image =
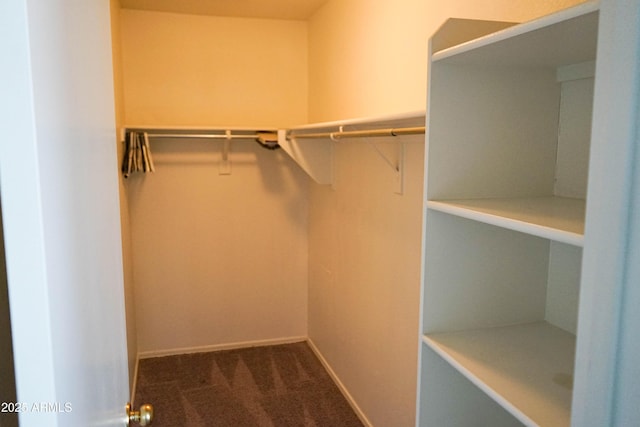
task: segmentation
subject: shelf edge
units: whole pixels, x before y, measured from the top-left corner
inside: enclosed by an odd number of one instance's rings
[[[470,51],[515,37],[559,23],[569,19],[574,18],[600,10],[600,2],[597,0],[593,0],[578,5],[574,7],[568,8],[549,15],[543,16],[537,19],[517,25],[505,29],[437,52],[432,55],[432,61],[437,62]]]
[[[499,227],[528,234],[579,247],[583,247],[584,241],[584,236],[580,234],[531,223],[502,216],[490,214],[471,209],[454,206],[443,202],[433,201],[427,201],[427,208],[432,210]]]
[[[443,349],[433,340],[428,335],[422,335],[422,342],[426,345],[451,366],[493,400],[500,406],[521,422],[527,426],[534,427],[539,426],[535,422],[505,398],[481,380]]]

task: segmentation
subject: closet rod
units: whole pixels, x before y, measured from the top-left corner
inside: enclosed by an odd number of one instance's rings
[[[385,129],[363,130],[344,131],[313,133],[290,134],[286,137],[289,139],[303,139],[301,138],[313,139],[328,138],[334,140],[344,137],[371,137],[394,136],[406,135],[425,134],[425,126],[420,127],[390,128]]]
[[[183,138],[206,139],[250,139],[254,140],[258,138],[263,138],[268,135],[272,135],[273,139],[277,139],[276,134],[272,132],[239,135],[229,134],[231,135],[219,134],[201,134],[173,133],[175,134],[167,133],[151,133],[147,132],[148,137],[153,138]]]

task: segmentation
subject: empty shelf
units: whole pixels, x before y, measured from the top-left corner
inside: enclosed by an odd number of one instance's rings
[[[580,5],[518,25],[439,51],[432,56],[432,62],[443,61],[452,64],[468,64],[485,65],[554,67],[593,60],[596,56],[599,2],[589,1]]]
[[[536,322],[525,324],[459,332],[431,334],[422,337],[425,343],[467,378],[523,423],[530,426],[568,426],[570,422],[570,411],[572,391],[575,339],[573,335],[545,322]]]
[[[505,199],[480,199],[433,201],[427,201],[427,208],[509,229],[581,247],[583,243],[585,204],[584,200],[552,196],[552,197],[517,198]]]

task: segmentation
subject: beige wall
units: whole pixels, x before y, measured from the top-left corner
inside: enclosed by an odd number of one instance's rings
[[[337,145],[334,154],[335,178],[334,189],[312,184],[310,196],[309,271],[309,336],[336,373],[362,411],[375,426],[403,426],[411,424],[415,410],[416,367],[421,237],[422,163],[423,144],[420,136],[406,137],[405,187],[403,196],[395,193],[393,172],[375,150],[362,141],[352,140]]]
[[[139,352],[158,352],[260,341],[307,337],[307,177],[282,151],[265,150],[253,142],[234,142],[231,155],[232,175],[218,175],[219,144],[209,142],[158,140],[152,146],[157,171],[152,175],[129,177],[129,205],[131,214]]]
[[[228,18],[127,10],[121,10],[122,28],[126,124],[224,126],[283,126],[305,122],[307,118],[307,26],[305,22],[256,19]]]
[[[497,0],[402,0],[395,1],[373,0],[331,0],[314,15],[309,23],[309,120],[313,122],[389,114],[425,109],[427,53],[428,38],[447,19],[452,17],[522,22],[581,2],[583,0],[551,0],[529,1]]]
[[[377,427],[414,426],[417,365],[423,164],[424,144],[408,144],[405,195],[394,195],[383,165],[369,145],[354,143],[338,144],[335,153],[335,189],[312,184],[310,189],[309,278],[309,335],[371,423]],[[397,113],[425,109],[426,91],[427,42],[430,35],[449,17],[488,19],[508,21],[524,21],[579,2],[572,0],[514,2],[510,0],[458,0],[446,1],[400,0],[395,2],[362,0],[331,0],[311,20],[309,26],[309,115],[312,122]]]
[[[307,176],[281,151],[268,151],[251,141],[233,141],[231,152],[232,175],[219,175],[220,142],[157,140],[150,141],[157,171],[147,176],[133,176],[127,180],[128,206],[130,211],[139,351],[145,354],[257,341],[307,336]],[[306,39],[305,22],[230,18],[121,10],[121,21],[125,107],[125,120],[127,124],[266,127],[306,121]]]

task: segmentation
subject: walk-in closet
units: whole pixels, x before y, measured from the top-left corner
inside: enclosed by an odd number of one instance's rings
[[[243,354],[244,348],[264,348],[267,366],[280,367],[285,350],[306,379],[305,354],[286,349],[303,341],[329,374],[360,424],[412,425],[415,403],[416,342],[420,272],[423,155],[424,151],[424,89],[408,88],[411,102],[399,109],[386,107],[386,99],[370,106],[374,92],[361,99],[350,90],[339,91],[336,84],[354,70],[340,63],[363,47],[353,32],[364,31],[377,38],[375,26],[358,14],[351,25],[337,32],[332,23],[337,16],[352,13],[342,5],[309,2],[306,14],[291,19],[272,10],[260,16],[221,16],[139,8],[140,2],[123,2],[112,9],[114,63],[120,65],[116,86],[120,136],[119,158],[127,160],[120,178],[125,278],[128,292],[127,319],[132,383],[149,401],[137,395],[133,406],[153,402],[154,381],[148,371],[164,358],[175,373],[192,355],[237,351],[238,365],[229,374],[215,356],[198,366],[211,373],[199,388],[211,398],[212,388],[223,382],[231,394],[235,376],[259,377],[261,364]],[[330,425],[338,415],[313,392],[295,398],[304,403],[290,406],[292,422]],[[257,392],[246,397],[257,404],[244,404],[255,419],[268,419],[273,409],[268,393]],[[197,404],[184,404],[172,413],[172,423],[198,420]],[[179,401],[197,399],[194,391],[169,380]],[[360,111],[331,111],[350,102],[360,103]],[[166,397],[158,396],[155,409],[160,418]],[[397,58],[396,48],[389,46],[389,55]],[[331,93],[316,92],[324,84]],[[273,390],[285,382],[276,378]]]
[[[632,426],[640,421],[638,373],[637,302],[638,211],[637,130],[640,6],[636,0],[550,0],[542,2],[455,0],[119,0],[80,2],[69,0],[9,0],[0,5],[0,48],[12,67],[0,67],[1,110],[0,181],[7,302],[2,296],[2,342],[11,345],[13,358],[2,357],[2,373],[15,370],[15,388],[1,379],[15,414],[8,425],[68,427],[98,425],[314,427]]]
[[[129,331],[133,349],[131,368],[143,366],[141,381],[152,384],[150,368],[165,360],[179,373],[186,355],[218,354],[204,368],[207,386],[216,387],[216,374],[232,393],[235,375],[259,378],[257,366],[278,366],[275,348],[305,341],[327,370],[364,425],[414,425],[416,403],[421,412],[419,426],[465,414],[459,410],[440,415],[448,406],[435,396],[480,400],[456,384],[467,379],[437,377],[456,368],[483,390],[484,384],[446,353],[434,332],[516,324],[545,319],[561,328],[539,331],[547,322],[525,326],[515,336],[530,333],[543,343],[559,340],[565,354],[556,368],[536,359],[522,369],[546,381],[545,368],[554,376],[544,397],[559,392],[560,407],[570,406],[579,287],[598,18],[598,4],[578,5],[559,18],[540,19],[521,31],[514,21],[529,20],[573,4],[559,2],[547,10],[507,8],[493,16],[460,16],[446,22],[442,27],[415,24],[400,37],[393,29],[409,19],[402,7],[359,5],[354,2],[319,2],[297,17],[215,9],[157,6],[123,0],[114,12],[114,58],[119,70],[119,133],[123,163],[122,198],[126,280],[130,285]],[[516,417],[493,418],[491,423],[569,425],[568,409],[556,413],[534,401],[531,411],[507,390],[488,393]],[[428,55],[495,32],[508,40],[487,48],[486,61],[478,49],[440,61],[428,61]],[[203,411],[212,392],[177,387],[173,394],[201,402],[183,405],[183,420],[214,415]],[[501,226],[492,200],[502,196],[529,197],[506,207],[509,233],[459,217]],[[263,395],[236,406],[254,408],[239,423],[266,415],[278,426]],[[415,4],[425,22],[436,21],[434,11],[453,13],[435,3]],[[233,352],[256,347],[272,357],[260,365]],[[227,350],[240,361],[234,372],[224,377],[225,362],[216,362]],[[299,423],[323,423],[313,418],[308,401],[298,406]],[[445,203],[459,198],[487,199],[488,206],[468,207],[471,202]],[[553,44],[557,38],[576,38],[562,51]],[[523,54],[555,48],[551,59]],[[578,225],[553,225],[566,212]],[[520,31],[536,32],[519,49]],[[377,23],[375,14],[383,11],[396,18]],[[476,283],[486,267],[496,275]],[[149,388],[137,383],[140,393],[154,400]],[[550,217],[552,225],[540,224],[534,216]],[[414,51],[401,45],[410,36]],[[296,352],[287,356],[302,368]],[[492,361],[507,353],[498,347]],[[529,285],[514,285],[516,275]],[[409,90],[401,81],[413,77]],[[425,162],[425,131],[429,145]],[[490,122],[495,136],[484,129]]]

